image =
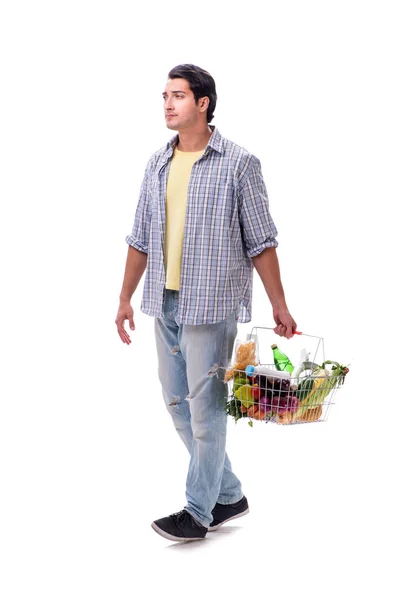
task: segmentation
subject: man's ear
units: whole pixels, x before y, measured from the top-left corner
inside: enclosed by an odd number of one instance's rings
[[[209,105],[210,101],[208,97],[204,97],[200,99],[200,108],[201,112],[202,112],[206,111]]]

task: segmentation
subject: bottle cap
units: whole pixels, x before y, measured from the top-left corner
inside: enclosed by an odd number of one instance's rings
[[[255,367],[252,365],[247,365],[245,371],[247,376],[252,376],[255,371]]]
[[[271,347],[273,349],[277,348],[277,344],[272,344]]]

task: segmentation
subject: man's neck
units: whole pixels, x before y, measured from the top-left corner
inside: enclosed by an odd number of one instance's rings
[[[206,146],[213,132],[208,125],[203,130],[197,131],[192,130],[190,131],[179,131],[177,149],[184,152],[195,152],[203,150]]]

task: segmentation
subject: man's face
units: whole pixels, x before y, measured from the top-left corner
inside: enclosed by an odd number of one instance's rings
[[[208,98],[202,99],[201,97],[196,105],[194,95],[190,89],[189,84],[185,79],[178,78],[168,80],[162,95],[164,100],[164,113],[166,124],[169,129],[181,131],[192,128],[204,119],[207,112]]]

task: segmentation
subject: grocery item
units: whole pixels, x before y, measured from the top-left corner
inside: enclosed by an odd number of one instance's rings
[[[305,347],[301,351],[297,367],[292,371],[291,376],[291,383],[294,385],[298,385],[301,380],[301,376],[305,371],[309,372],[319,367],[319,365],[309,360],[310,354]]]
[[[248,379],[240,376],[236,377],[234,377],[233,390],[233,392],[236,392],[237,389],[243,385],[247,384],[249,383]]]
[[[300,402],[306,399],[313,389],[314,388],[315,380],[312,376],[308,376],[301,382],[297,389],[296,394]]]
[[[226,414],[235,418],[235,422],[244,417],[247,410],[243,406],[240,401],[234,397],[233,398],[233,399],[226,403]],[[245,410],[242,409],[244,408]]]
[[[272,378],[286,379],[290,378],[290,371],[276,370],[270,368],[265,365],[248,365],[245,370],[246,375],[249,377],[256,375],[265,375]]]
[[[249,408],[253,403],[254,405],[254,399],[252,395],[252,388],[250,385],[246,384],[242,386],[238,389],[237,389],[235,393],[235,397],[247,408]]]
[[[258,413],[259,408],[260,407],[255,404],[254,404],[248,408],[247,412],[247,416],[250,418],[254,418],[254,415],[257,411]]]
[[[276,367],[279,371],[287,371],[292,374],[294,368],[288,356],[281,351],[279,349],[276,344],[272,344],[271,347],[273,351],[273,355],[274,363]]]
[[[225,374],[224,381],[225,382],[229,381],[235,374],[243,376],[240,372],[245,370],[247,365],[256,363],[256,343],[254,340],[250,340],[250,341],[239,344],[237,348],[236,353],[235,359],[233,367],[227,369]]]
[[[289,424],[293,422],[294,420],[294,415],[292,412],[288,411],[283,411],[285,412],[279,413],[276,415],[275,422],[279,424]]]
[[[320,368],[313,372],[312,377],[314,381],[312,388],[306,397],[300,401],[300,405],[296,413],[296,418],[301,419],[308,409],[320,405],[333,389],[337,385],[343,384],[345,376],[349,371],[348,367],[343,366],[336,362],[332,361],[325,361]],[[326,365],[334,365],[329,371],[326,367]]]
[[[267,415],[267,411],[264,410],[260,408],[259,410],[254,413],[254,417],[252,417],[256,420],[264,420]]]
[[[317,405],[319,406],[312,407],[307,409],[301,416],[297,418],[304,422],[312,422],[317,420],[321,417],[322,413],[322,405]]]

